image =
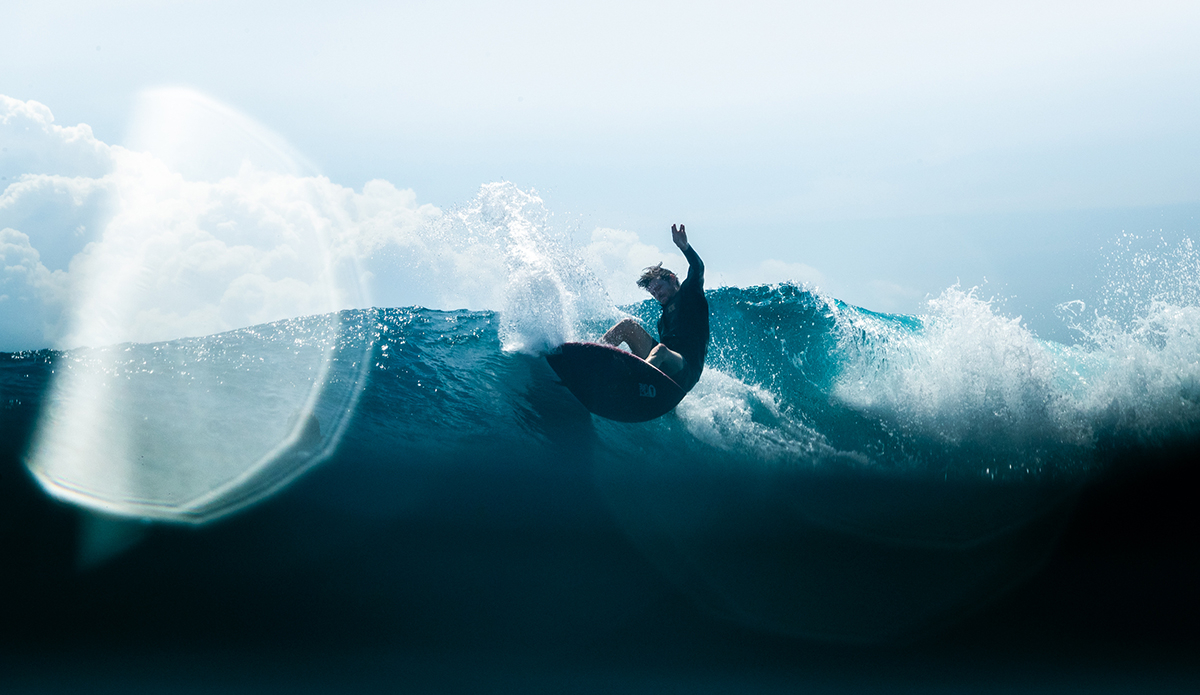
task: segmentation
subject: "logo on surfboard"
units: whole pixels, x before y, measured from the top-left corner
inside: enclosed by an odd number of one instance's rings
[[[652,384],[639,383],[639,397],[645,397],[652,398],[656,397],[656,387]]]

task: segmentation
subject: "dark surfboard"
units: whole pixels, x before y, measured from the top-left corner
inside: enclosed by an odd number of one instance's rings
[[[630,353],[608,345],[593,343],[571,343],[563,344],[547,355],[546,359],[565,385],[589,411],[602,417],[623,422],[642,422],[662,416],[676,406],[686,393],[666,374]]]

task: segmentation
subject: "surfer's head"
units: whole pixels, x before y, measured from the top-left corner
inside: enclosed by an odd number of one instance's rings
[[[637,282],[638,286],[646,290],[662,305],[667,304],[681,286],[676,275],[671,271],[662,267],[661,263],[656,265],[646,268]]]

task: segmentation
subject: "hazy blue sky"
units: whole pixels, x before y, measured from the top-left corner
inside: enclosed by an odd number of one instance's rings
[[[1096,277],[1099,249],[1124,229],[1192,233],[1200,195],[1200,4],[1185,2],[1076,2],[598,3],[587,8],[554,2],[238,2],[5,2],[0,9],[0,94],[49,106],[59,126],[87,123],[103,143],[130,145],[143,89],[187,87],[245,114],[278,136],[296,160],[352,190],[381,178],[441,209],[468,202],[483,183],[505,179],[542,195],[556,222],[586,235],[598,227],[629,231],[664,250],[669,223],[686,221],[715,278],[740,284],[804,273],[837,296],[875,309],[913,311],[921,298],[959,280],[1015,296],[1026,313],[1069,298],[1072,286]]]

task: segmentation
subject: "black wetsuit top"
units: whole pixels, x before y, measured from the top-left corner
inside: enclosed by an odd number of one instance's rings
[[[684,253],[689,265],[689,270],[686,278],[676,293],[663,308],[658,324],[660,342],[683,357],[686,363],[683,369],[670,376],[686,391],[690,391],[700,377],[705,359],[710,335],[708,303],[704,294],[703,281],[704,264],[690,245]]]

